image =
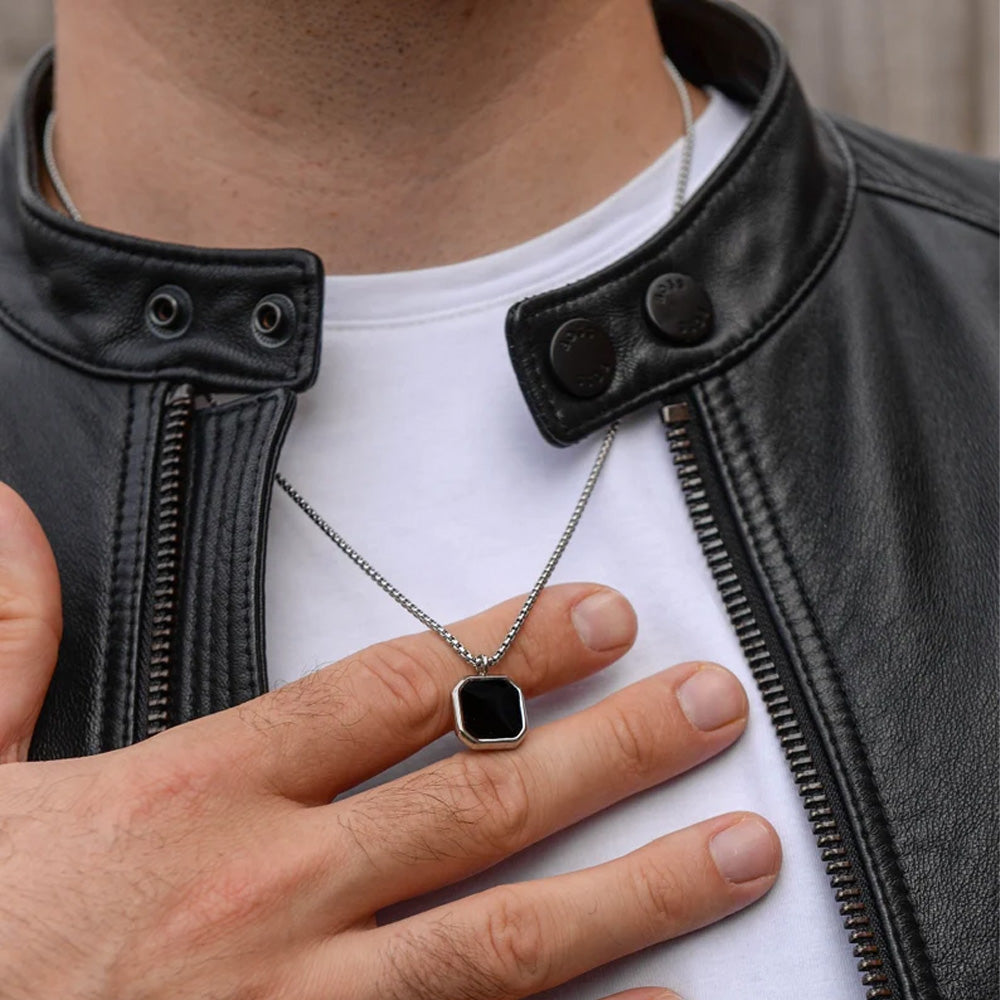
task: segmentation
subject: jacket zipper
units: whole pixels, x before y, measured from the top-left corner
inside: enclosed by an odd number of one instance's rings
[[[809,817],[817,844],[856,957],[867,1000],[889,1000],[896,996],[885,965],[875,923],[836,815],[825,791],[818,763],[809,749],[786,686],[794,681],[773,657],[746,590],[736,570],[720,522],[715,518],[696,454],[691,431],[692,416],[690,403],[679,401],[665,405],[661,411],[667,439],[694,529],[728,614],[771,719]]]
[[[162,424],[160,458],[156,484],[157,516],[154,551],[155,560],[147,703],[147,736],[166,730],[170,723],[171,667],[179,585],[182,503],[185,469],[184,458],[193,409],[194,394],[191,385],[183,384],[170,389],[166,397]]]

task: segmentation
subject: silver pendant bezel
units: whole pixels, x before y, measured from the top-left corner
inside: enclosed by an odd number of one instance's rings
[[[455,728],[455,732],[459,739],[467,748],[478,751],[514,749],[522,743],[528,730],[528,722],[524,696],[519,686],[508,675],[489,675],[473,674],[462,679],[452,689],[452,699]],[[509,737],[482,739],[477,738],[467,731],[464,726],[459,695],[465,685],[486,679],[508,681],[517,693],[522,722],[522,727],[517,737]]]

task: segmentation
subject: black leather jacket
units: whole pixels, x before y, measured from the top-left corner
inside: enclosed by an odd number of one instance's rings
[[[674,460],[701,540],[798,782],[861,970],[858,997],[982,999],[995,995],[997,527],[997,176],[993,164],[908,143],[810,109],[777,41],[743,12],[702,0],[673,0],[656,5],[671,53],[685,75],[753,106],[752,124],[722,165],[664,230],[611,268],[514,306],[505,329],[513,365],[542,435],[567,445],[644,404],[659,404],[665,419],[664,461]],[[40,128],[50,101],[51,58],[45,53],[30,71],[0,148],[0,473],[36,511],[55,549],[64,589],[65,635],[57,669],[33,745],[35,757],[85,754],[120,747],[159,729],[263,692],[262,571],[275,463],[299,392],[309,389],[319,366],[322,265],[307,251],[206,250],[145,241],[76,224],[48,207],[38,190]],[[275,294],[280,323],[271,333],[252,324],[260,301]],[[164,326],[160,319],[169,286],[180,313]],[[225,405],[199,405],[207,392],[240,394]]]

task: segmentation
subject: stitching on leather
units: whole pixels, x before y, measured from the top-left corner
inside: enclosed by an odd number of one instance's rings
[[[861,166],[871,171],[877,177],[880,168],[884,178],[902,188],[938,199],[943,203],[947,203],[947,199],[943,198],[939,192],[925,186],[921,176],[910,171],[906,171],[899,162],[893,159],[867,136],[858,130],[843,125],[840,131],[849,133],[857,145],[861,147],[867,155]],[[953,207],[957,207],[957,203],[953,203]]]
[[[243,506],[247,467],[247,460],[252,450],[248,446],[244,429],[247,422],[247,411],[241,408],[235,415],[234,425],[232,428],[234,453],[238,447],[241,460],[235,495]],[[231,593],[236,593],[237,574],[239,569],[246,569],[245,564],[241,557],[240,542],[242,534],[243,522],[237,518],[228,535],[229,549],[230,583]],[[231,655],[228,659],[228,668],[225,672],[226,684],[226,701],[232,704],[234,670],[238,667]],[[238,637],[233,628],[235,616],[232,612],[236,610],[230,606],[230,613],[227,624],[231,650],[237,646],[233,640]],[[246,579],[247,574],[243,571],[239,593],[245,607],[248,585]],[[245,660],[248,653],[248,648],[245,639],[241,646],[241,652]],[[252,427],[249,434],[252,438]]]
[[[780,119],[778,112],[791,98],[792,91],[789,72],[786,64],[778,97],[767,111],[766,118],[754,143],[750,148],[746,158],[747,163],[756,160],[760,153],[762,142]],[[689,222],[689,227],[678,239],[672,250],[693,238],[700,230],[705,212],[725,192],[726,184],[721,182],[716,190],[699,203]],[[631,280],[636,272],[649,264],[648,260],[610,266],[599,274],[617,276],[601,283],[602,288],[614,288]],[[539,384],[544,384],[545,378],[541,365],[526,341],[511,344],[516,361],[529,369]],[[532,385],[528,391],[539,409],[562,430],[566,430],[567,426],[557,413],[557,405],[543,389],[536,389]],[[567,303],[556,303],[523,311],[523,323],[533,322],[566,308]],[[580,292],[578,297],[591,293],[594,282],[583,279],[581,283],[589,286]],[[663,229],[651,238],[655,239],[663,233]],[[658,387],[651,392],[662,391],[662,387]],[[590,427],[593,422],[589,420],[585,426]],[[670,225],[669,220],[664,229]]]
[[[100,661],[104,666],[105,684],[101,750],[106,750],[122,745],[122,720],[114,718],[112,714],[112,691],[117,688],[118,671],[111,663],[109,655],[112,637],[117,638],[120,616],[119,579],[125,491],[128,474],[134,415],[134,387],[129,385],[127,391],[127,402],[124,433],[124,446],[120,465],[116,507],[112,540],[111,579],[110,595],[112,612],[105,635]],[[115,724],[118,729],[109,746],[108,724]]]
[[[213,598],[216,559],[194,559],[194,563],[199,567],[195,592],[198,608],[196,619],[196,641],[198,650],[196,663],[199,690],[193,692],[193,709],[197,712],[206,699],[209,705],[215,708],[212,696],[211,673],[213,666],[210,637],[215,634],[215,624],[213,616],[214,604]],[[204,551],[204,540],[208,533],[211,511],[220,509],[221,505],[215,501],[213,494],[216,483],[216,472],[220,467],[220,436],[214,420],[205,419],[205,433],[210,457],[207,469],[202,463],[202,472],[205,478],[201,491],[204,498],[200,521],[199,550]],[[214,530],[213,535],[218,539],[218,531]]]
[[[871,170],[874,183],[886,183],[902,192],[923,198],[947,211],[972,216],[992,227],[997,225],[995,217],[978,208],[942,196],[941,192],[928,185],[925,178],[918,173],[907,169],[905,164],[894,159],[864,131],[855,127],[849,122],[841,122],[837,127],[843,132],[847,132],[856,143],[863,148],[868,157],[874,159],[875,163],[862,162],[862,168]],[[879,177],[879,166],[883,176]]]
[[[251,408],[241,410],[236,418],[235,435],[243,453],[236,496],[243,500],[249,473],[255,480],[259,461],[259,454],[251,469],[246,460],[256,450],[253,446],[259,418],[265,404],[257,403]],[[245,550],[249,549],[249,542],[243,542],[246,531],[240,530],[231,533],[230,566],[239,568],[242,581],[242,600],[243,636],[242,649],[244,669],[249,669],[252,657],[252,643],[248,631],[249,619],[248,607],[250,596],[250,582],[249,561],[245,556]],[[233,664],[230,660],[230,668],[227,672],[227,701],[232,705],[233,697]],[[235,524],[234,528],[244,526]]]
[[[140,382],[161,380],[198,381],[204,379],[204,372],[196,368],[180,366],[163,366],[146,368],[138,372],[131,369],[116,369],[94,364],[79,358],[53,344],[33,327],[16,316],[4,303],[0,301],[0,324],[14,336],[24,341],[49,356],[79,371],[104,378],[111,378],[122,381]],[[222,377],[231,383],[257,390],[266,390],[287,385],[290,380],[301,378],[304,372],[293,372],[291,376],[283,375],[285,381],[281,382],[259,375],[225,373]]]
[[[244,575],[245,584],[244,603],[244,633],[246,637],[246,648],[248,676],[256,676],[257,664],[254,659],[254,633],[251,629],[252,620],[251,583],[252,573],[247,571]],[[278,401],[272,398],[262,402],[258,408],[253,431],[255,435],[265,423],[273,422],[273,412]],[[263,456],[267,449],[266,447],[254,447],[253,452],[256,456],[253,468],[252,478],[254,486],[254,498],[256,502],[259,485],[260,470]],[[256,552],[249,540],[247,546],[248,562],[255,562]],[[257,518],[253,526],[256,530]]]
[[[242,407],[224,415],[220,421],[220,438],[225,433],[229,438],[228,448],[230,453],[230,460],[226,462],[226,468],[221,499],[217,506],[218,512],[215,537],[227,546],[226,561],[228,571],[226,585],[230,598],[237,593],[234,554],[236,546],[235,535],[240,522],[238,516],[224,531],[223,516],[226,512],[226,499],[234,496],[238,503],[242,504],[242,477],[245,471],[246,450],[236,451],[240,442],[240,428],[246,411]],[[232,599],[226,601],[223,632],[226,642],[225,669],[222,673],[222,684],[226,705],[232,701],[232,676],[234,651],[237,645],[234,641]],[[213,686],[212,708],[221,707],[216,705]],[[234,488],[234,475],[237,471],[239,476]]]
[[[752,351],[783,322],[792,314],[824,271],[840,246],[846,234],[857,189],[857,177],[854,159],[845,141],[826,115],[817,112],[816,120],[825,126],[841,153],[847,174],[844,196],[836,226],[829,242],[818,250],[819,256],[807,275],[785,298],[775,303],[772,311],[763,317],[757,330],[739,340],[736,344],[724,349],[705,363],[667,382],[653,387],[628,401],[627,406],[633,410],[667,392],[715,374]],[[569,428],[556,412],[556,407],[543,395],[536,394],[532,389],[531,395],[555,426],[564,431]],[[544,380],[541,366],[529,352],[517,359],[528,366],[539,383]],[[583,434],[587,433],[604,422],[598,418],[586,421],[582,424]]]
[[[201,623],[203,583],[203,564],[208,564],[212,560],[186,557],[188,553],[204,553],[204,516],[195,501],[201,481],[201,469],[207,429],[201,418],[201,412],[196,408],[192,415],[190,434],[190,461],[188,483],[187,533],[183,563],[183,594],[178,606],[180,633],[182,637],[181,670],[189,676],[189,689],[186,696],[177,699],[178,723],[184,723],[193,713],[189,710],[198,702],[197,689],[201,675],[202,649],[200,638],[203,632]]]
[[[236,593],[237,577],[242,577],[244,636],[243,651],[250,664],[253,648],[250,628],[251,618],[251,581],[248,574],[236,571],[248,561],[242,553],[238,554],[239,522],[233,525],[234,530],[223,531],[224,497],[233,496],[241,497],[248,477],[259,477],[260,457],[248,465],[245,458],[254,452],[253,435],[264,419],[273,411],[276,401],[269,398],[263,400],[252,399],[239,403],[228,411],[205,421],[206,438],[210,440],[210,458],[204,488],[206,495],[221,490],[218,500],[209,497],[207,509],[219,511],[214,522],[213,535],[217,542],[228,545],[229,593]],[[199,620],[197,640],[200,650],[198,662],[205,665],[204,676],[209,676],[209,705],[213,711],[230,706],[234,700],[233,676],[231,666],[219,673],[213,673],[214,660],[206,640],[209,634],[225,638],[226,648],[221,659],[231,665],[230,652],[235,646],[231,617],[226,617],[221,631],[213,624],[207,626]],[[206,571],[200,578],[196,592],[199,596],[199,604],[211,614],[212,600],[201,600],[202,595],[210,595],[215,588],[214,566],[219,560],[206,560]],[[232,435],[230,461],[223,464],[220,460],[224,435],[221,430]],[[220,704],[211,678],[221,683],[224,702]],[[233,491],[233,474],[238,470],[239,476],[235,495]],[[244,428],[249,421],[251,425],[248,441]],[[222,473],[221,483],[216,473],[220,469]],[[203,517],[203,524],[207,529],[208,519]],[[225,607],[232,609],[231,601]]]
[[[251,585],[253,557],[251,539],[253,535],[253,529],[239,533],[243,549],[240,555],[244,570],[241,575],[243,582],[243,606],[242,610],[245,666],[247,676],[252,676],[255,671],[253,643],[251,636]],[[253,491],[254,501],[256,501],[257,483],[261,454],[261,450],[257,445],[256,436],[269,409],[266,401],[262,401],[251,415],[253,419],[247,434],[246,445],[251,455],[256,456],[252,468],[244,470],[245,474],[240,486],[240,493],[243,494],[248,472]],[[230,685],[229,700],[233,702],[233,684],[230,676]],[[254,517],[254,528],[257,521]]]
[[[773,317],[779,314],[785,303],[794,299],[798,292],[794,289],[786,300],[776,304],[770,316],[765,315],[757,332],[749,335],[732,347],[722,348],[705,363],[678,379],[653,388],[630,402],[631,406],[637,406],[646,400],[668,390],[683,378],[692,381],[709,373],[713,365],[725,360],[742,345],[753,343],[767,331]],[[775,103],[770,119],[762,129],[748,155],[746,162],[754,161],[760,154],[764,138],[780,119],[777,111],[784,104],[790,101],[792,90],[786,79],[781,96]],[[535,396],[539,406],[561,430],[568,430],[567,425],[556,414],[556,409],[547,396],[540,392]],[[525,353],[519,360],[528,364],[538,382],[545,383],[540,363],[528,350],[526,344],[521,348]],[[649,265],[647,261],[632,266],[617,280],[610,285],[615,286],[629,281],[639,268]],[[538,319],[564,308],[565,304],[554,304],[529,315],[531,319]],[[724,184],[720,186],[700,207],[699,216],[724,193]],[[686,239],[692,239],[696,233],[700,219],[696,216],[696,220],[675,246],[680,247]],[[811,271],[802,284],[807,284],[812,278]],[[600,421],[588,421],[585,426],[590,427]],[[842,151],[846,152],[846,148],[841,144]]]
[[[856,723],[839,676],[833,666],[836,662],[824,633],[820,628],[814,608],[803,587],[796,564],[782,532],[757,459],[752,440],[726,374],[721,374],[719,383],[731,411],[748,465],[764,510],[764,514],[789,573],[790,579],[806,614],[810,633],[817,641],[828,666],[828,671],[841,703],[844,719],[863,755],[862,766],[866,784],[875,802],[875,823],[881,828],[889,849],[886,853],[898,883],[902,888],[902,903],[919,935],[915,950],[917,958],[923,961],[925,977],[934,982],[924,936],[898,861],[898,849],[888,821],[877,785],[870,770],[868,749]],[[772,587],[773,592],[784,616],[788,633],[792,638],[804,663],[807,659],[794,628],[788,625],[789,615],[778,588]],[[802,674],[811,691],[828,732],[834,731],[809,671],[803,669]],[[709,391],[700,394],[704,401],[706,414],[712,423],[714,438],[719,441],[719,423],[713,412]],[[753,521],[740,516],[759,550],[764,551],[766,545]],[[836,740],[830,739],[830,745],[841,774],[848,771]],[[872,857],[872,846],[868,832],[862,822],[857,830]],[[717,448],[726,465],[732,482],[737,482],[725,449]],[[911,990],[915,989],[907,967],[897,971],[904,975]],[[845,780],[843,787],[846,793],[851,788]]]
[[[870,178],[861,181],[860,186],[866,190],[881,191],[895,194],[917,204],[935,208],[944,214],[982,225],[996,232],[998,225],[997,219],[972,207],[960,205],[931,192],[898,182],[899,180],[881,178],[873,173]]]
[[[213,427],[212,460],[206,492],[206,503],[210,505],[205,511],[204,532],[218,542],[221,538],[220,528],[221,512],[225,510],[226,479],[230,471],[229,463],[221,464],[223,428],[214,422]],[[205,704],[215,709],[213,674],[215,667],[211,637],[220,635],[217,610],[214,598],[218,576],[218,562],[214,557],[211,561],[211,571],[203,577],[210,588],[202,592],[203,602],[208,610],[205,636],[202,644],[204,671],[202,678],[205,688]],[[223,652],[223,659],[228,659],[228,643]],[[223,476],[217,475],[221,468]],[[217,512],[212,518],[213,511]]]
[[[860,188],[871,193],[909,202],[915,205],[939,212],[957,221],[983,228],[995,234],[1000,232],[1000,228],[996,221],[972,210],[962,209],[922,193],[898,186],[885,181],[868,180],[859,182]]]
[[[150,392],[147,396],[146,426],[137,479],[138,489],[136,503],[136,524],[132,562],[132,582],[130,609],[130,627],[122,645],[128,653],[126,681],[125,720],[128,743],[136,739],[135,724],[135,700],[138,666],[138,650],[133,640],[136,625],[140,615],[140,598],[143,591],[145,568],[140,559],[141,543],[144,532],[148,531],[148,512],[145,508],[145,492],[147,461],[152,438],[157,435],[158,428],[154,419],[154,401],[157,394]]]
[[[321,331],[314,329],[313,320],[314,294],[313,289],[309,286],[308,279],[303,268],[302,278],[305,288],[303,297],[304,301],[302,328],[308,332],[300,337],[300,342],[296,353],[294,367],[295,375],[300,378],[305,375],[304,364],[303,360],[306,352],[307,345],[314,343],[321,337]]]
[[[209,248],[186,248],[178,244],[158,244],[158,259],[170,263],[178,263],[187,266],[197,266],[201,265],[227,267],[231,269],[261,272],[271,269],[293,269],[301,274],[305,273],[307,266],[304,262],[294,259],[286,260],[281,257],[266,258],[261,262],[251,261],[235,262],[232,258],[233,251],[221,251],[215,254]],[[89,228],[85,237],[78,233],[62,215],[57,213],[51,217],[42,213],[32,200],[20,197],[20,206],[29,217],[27,221],[40,230],[52,230],[56,236],[71,245],[96,244],[113,253],[148,263],[149,258],[138,251],[120,244],[118,235],[109,230]],[[256,255],[259,251],[243,251]]]
[[[305,303],[303,325],[308,327],[307,319],[312,317],[314,292],[310,284],[308,269],[302,262],[294,261],[272,264],[262,267],[251,263],[237,264],[230,260],[208,254],[204,257],[186,259],[178,254],[173,257],[168,253],[162,256],[166,263],[179,263],[188,266],[217,266],[238,272],[244,269],[258,271],[272,269],[279,271],[290,270],[303,286]],[[79,236],[66,232],[55,220],[41,219],[32,205],[28,203],[24,217],[26,224],[43,233],[51,232],[54,238],[77,252],[82,241]],[[135,251],[114,245],[101,230],[88,235],[88,240],[103,246],[105,250],[148,266],[150,259]],[[48,338],[16,316],[11,309],[0,304],[0,309],[20,326],[73,364],[86,364],[50,342]],[[283,365],[281,369],[283,378],[301,378],[304,374],[302,366],[307,343],[315,340],[312,329],[302,337],[292,366]],[[164,367],[144,369],[144,376],[170,369]],[[90,366],[89,370],[117,373],[118,369],[109,369]]]
[[[760,328],[729,349],[721,352],[714,358],[694,370],[691,374],[691,378],[703,378],[716,372],[725,364],[746,353],[756,345],[793,311],[825,270],[845,236],[853,205],[857,186],[854,160],[846,144],[824,114],[817,113],[816,120],[826,127],[840,150],[847,175],[847,183],[836,226],[828,244],[819,250],[817,258],[813,266],[797,287],[761,321]]]
[[[227,546],[226,560],[228,571],[227,587],[231,596],[237,593],[238,541],[243,523],[237,518],[228,530],[224,530],[223,517],[226,510],[225,499],[229,497],[242,498],[246,478],[248,449],[243,431],[248,415],[252,417],[261,404],[257,399],[239,403],[231,410],[219,415],[212,459],[213,471],[219,468],[219,460],[224,432],[230,436],[230,460],[224,465],[220,500],[212,505],[218,512],[215,522],[214,538]],[[225,670],[213,673],[209,689],[209,703],[213,712],[233,704],[233,651],[238,644],[234,641],[232,600],[224,605],[229,613],[225,616],[223,629],[213,628],[213,633],[225,637],[226,649],[222,659],[226,666]],[[248,575],[243,572],[242,589],[244,604],[249,587]],[[217,683],[223,690],[221,704],[216,696]],[[239,477],[233,493],[233,473],[238,470]],[[244,654],[248,656],[249,640],[245,640]],[[218,479],[213,476],[213,484],[218,484]],[[208,659],[210,671],[212,658]]]

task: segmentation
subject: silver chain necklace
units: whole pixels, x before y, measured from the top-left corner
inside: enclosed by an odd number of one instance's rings
[[[517,746],[526,735],[527,725],[523,694],[510,678],[498,675],[487,676],[508,652],[539,596],[551,577],[581,518],[604,466],[619,427],[617,419],[608,428],[589,474],[564,530],[530,592],[499,646],[492,654],[474,654],[451,632],[406,596],[378,571],[331,526],[284,476],[277,472],[275,481],[287,495],[322,532],[381,589],[423,625],[436,634],[476,672],[457,683],[452,693],[456,732],[465,744],[475,749],[497,749]],[[690,173],[693,148],[693,113],[688,92],[681,75],[669,58],[665,58],[665,67],[677,91],[683,113],[684,135],[673,208],[675,214],[684,203]],[[53,141],[55,114],[53,110],[47,117],[43,134],[43,157],[50,180],[66,212],[76,221],[83,221],[57,166]]]

